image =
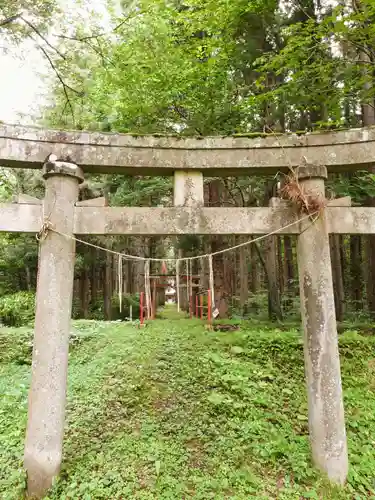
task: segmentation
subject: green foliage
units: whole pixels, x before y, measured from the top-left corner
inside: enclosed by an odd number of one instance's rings
[[[37,252],[37,242],[34,236],[27,234],[8,234],[0,233],[0,295],[9,294],[18,290],[30,290],[35,289],[36,284]],[[39,172],[24,170],[13,170],[0,167],[0,202],[10,202],[13,196],[19,193],[27,193],[40,198],[43,197],[44,191],[43,183]]]
[[[34,331],[29,327],[8,328],[0,327],[0,345],[1,349],[0,360],[0,364],[11,363],[17,365],[31,365]],[[95,321],[86,321],[84,322],[76,321],[70,333],[69,343],[71,353],[77,347],[94,336],[96,331],[100,328]]]
[[[282,102],[294,108],[302,118],[302,122],[309,128],[323,128],[334,125],[357,126],[358,122],[355,108],[358,103],[372,103],[374,96],[373,76],[370,69],[374,55],[371,42],[374,32],[374,2],[370,0],[363,0],[351,9],[343,2],[337,2],[339,6],[321,13],[318,9],[311,9],[308,1],[305,8],[301,3],[302,19],[298,22],[286,22],[280,31],[285,45],[278,51],[268,51],[255,62],[259,75],[255,84],[260,91],[259,97],[265,102]],[[269,86],[269,74],[275,75],[276,85]],[[295,128],[295,122],[291,113],[291,128]]]
[[[124,321],[129,319],[130,315],[130,306],[132,306],[132,316],[134,320],[139,319],[140,309],[140,299],[139,294],[131,294],[123,295],[121,310],[120,312],[120,299],[117,293],[111,299],[111,320],[120,320]],[[92,320],[103,320],[104,316],[104,298],[102,294],[99,294],[95,301],[91,302],[89,306],[88,315],[87,319]],[[73,298],[73,305],[72,316],[74,319],[78,319],[82,318],[81,304],[78,296]]]
[[[6,295],[0,297],[0,324],[5,326],[18,327],[30,324],[34,321],[35,313],[35,292],[17,292],[17,293]],[[119,299],[118,295],[114,295],[111,300],[112,314],[112,320],[127,320],[130,316],[130,306],[132,306],[132,316],[135,320],[139,318],[140,311],[139,294],[125,295],[122,298],[122,306],[120,311]],[[103,296],[99,296],[95,303],[90,304],[88,319],[97,320],[102,320],[104,316],[104,301]],[[81,316],[80,304],[76,297],[73,302],[73,308],[72,317],[78,320]]]
[[[0,344],[1,348],[0,363],[2,364],[11,363],[17,365],[31,365],[31,359],[33,343],[33,331],[28,327],[22,327],[17,329],[0,327]]]
[[[351,175],[342,175],[330,180],[327,186],[330,191],[334,193],[337,197],[346,196],[350,196],[354,205],[365,205],[370,197],[375,197],[375,175],[366,171],[358,171]]]
[[[302,341],[297,331],[282,332],[276,329],[248,326],[229,334],[207,332],[198,320],[170,320],[169,311],[165,309],[165,320],[151,323],[141,330],[129,325],[86,321],[73,323],[76,336],[82,339],[71,352],[70,360],[67,420],[62,473],[46,500],[74,498],[198,498],[279,498],[283,500],[302,498],[347,499],[372,497],[375,493],[373,482],[374,461],[372,439],[375,431],[374,378],[373,356],[375,340],[352,333],[340,337],[341,360],[351,466],[348,485],[345,489],[331,487],[311,465],[308,432]],[[21,499],[25,479],[21,468],[29,381],[29,366],[21,366],[17,359],[23,355],[25,330],[1,330],[0,340],[8,347],[0,349],[0,431],[2,442],[0,453],[0,490],[6,499]]]
[[[117,293],[112,298],[111,305],[112,303],[112,319],[117,320],[121,319],[122,320],[128,319],[130,316],[130,305],[132,308],[132,316],[133,320],[139,319],[140,313],[140,298],[139,294],[130,294],[122,296],[122,301],[121,312],[120,309],[120,299]]]
[[[360,124],[359,103],[372,103],[374,96],[373,75],[370,69],[374,56],[372,45],[374,30],[374,6],[372,0],[364,0],[358,8],[343,7],[342,3],[333,9],[319,2],[240,1],[230,4],[225,0],[189,0],[185,3],[143,0],[123,7],[123,17],[114,37],[104,37],[96,48],[96,56],[75,41],[63,40],[62,46],[71,58],[65,68],[67,78],[84,78],[85,97],[71,94],[67,103],[66,95],[59,82],[53,93],[53,105],[45,114],[46,121],[55,125],[140,134],[146,133],[191,135],[228,134],[311,130],[324,128],[356,126]],[[169,180],[137,178],[121,178],[117,176],[108,181],[112,203],[119,205],[154,205],[170,203],[171,186]],[[264,194],[263,181],[246,179],[242,184],[242,193],[251,192],[243,200],[251,206],[261,205]],[[366,177],[358,178],[353,190],[370,195],[373,190]],[[241,203],[236,191],[235,204]],[[85,78],[89,69],[90,78]]]
[[[19,292],[13,294],[0,297],[0,324],[7,326],[19,327],[20,326],[26,325],[33,321],[35,313],[35,293],[31,292]]]
[[[15,234],[1,234],[0,237],[1,244],[0,249],[0,274],[1,278],[0,290],[0,294],[10,294],[17,290],[35,289],[36,283],[38,247],[35,237],[27,234]],[[20,276],[24,278],[20,282]],[[29,284],[28,279],[31,281]]]
[[[239,105],[238,98],[242,91],[243,79],[241,72],[242,54],[233,36],[246,24],[250,30],[254,22],[261,31],[261,16],[266,16],[268,8],[276,8],[276,2],[265,2],[262,8],[255,2],[237,2],[228,10],[228,2],[189,2],[181,9],[162,1],[156,2],[145,1],[127,9],[127,20],[116,33],[116,39],[111,43],[106,44],[104,51],[107,63],[87,59],[96,76],[85,83],[85,101],[72,97],[71,101],[74,105],[74,119],[84,128],[100,129],[104,126],[109,130],[137,133],[155,133],[211,134],[234,133],[251,114]],[[66,98],[58,87],[56,94],[58,104],[46,114],[49,120],[61,122],[61,110],[68,125],[72,117],[66,114]],[[77,74],[84,63],[82,57],[76,61]],[[236,36],[242,38],[240,32]],[[243,123],[246,131],[248,127]]]
[[[27,38],[37,38],[39,42],[42,42],[42,34],[47,32],[52,14],[57,13],[59,9],[56,0],[0,0],[0,32],[3,37],[5,36],[13,42],[19,42]]]
[[[160,204],[168,204],[171,198],[172,188],[172,180],[168,177],[143,177],[139,178],[135,177],[114,176],[107,181],[110,186],[111,193],[110,200],[112,205],[117,206],[156,206]]]
[[[9,199],[14,191],[14,184],[12,181],[12,177],[13,177],[10,173],[8,169],[5,169],[0,167],[0,202],[3,202]]]

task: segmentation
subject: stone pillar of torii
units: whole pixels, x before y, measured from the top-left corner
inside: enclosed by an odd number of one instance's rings
[[[88,155],[81,169],[71,158],[50,158],[45,162],[43,171],[46,187],[44,202],[22,194],[16,203],[0,205],[0,231],[37,233],[39,238],[39,262],[34,343],[24,462],[28,478],[28,494],[42,499],[61,469],[65,413],[67,369],[75,258],[75,235],[175,235],[189,234],[212,235],[263,235],[273,232],[298,235],[297,246],[304,345],[310,439],[314,463],[334,482],[343,484],[347,478],[348,460],[329,244],[329,234],[375,234],[375,208],[350,206],[350,198],[328,201],[317,218],[301,221],[301,216],[290,203],[273,200],[270,207],[204,207],[203,174],[232,175],[232,162],[236,163],[236,173],[248,171],[250,153],[254,156],[254,165],[261,164],[264,153],[282,163],[284,151],[277,153],[275,146],[263,150],[258,143],[250,151],[241,146],[233,156],[229,148],[236,140],[223,139],[222,148],[217,137],[186,152],[177,141],[169,156],[168,148],[161,148],[157,154],[149,147],[138,146],[139,139],[122,137],[115,140],[125,141],[124,150],[129,149],[128,162],[139,160],[148,176],[152,162],[156,161],[154,175],[169,175],[173,169],[173,160],[188,163],[186,170],[177,167],[175,173],[174,207],[107,207],[102,199],[78,202],[79,185],[83,182],[83,170],[92,162],[96,152],[107,146],[108,139],[103,140],[103,145],[59,144],[60,149],[68,148],[80,153],[79,158]],[[354,141],[356,134],[349,145],[327,144],[328,139],[311,139],[313,148],[330,162],[345,165],[346,149],[351,152],[350,160],[359,165],[368,162],[368,148],[363,149],[368,137],[374,138],[375,131],[361,136],[361,144]],[[306,196],[324,198],[327,167],[304,162],[296,169],[298,180]],[[28,146],[29,138],[23,139],[16,134],[14,138],[0,137],[0,158],[5,155],[9,166],[13,166],[18,157],[29,158],[33,149]],[[120,161],[117,147],[111,165]],[[295,165],[297,151],[289,147]],[[126,173],[138,174],[133,165]],[[161,162],[161,155],[170,158],[170,162]],[[210,149],[213,143],[217,146],[213,153]],[[308,146],[298,146],[307,153]],[[323,140],[322,146],[313,144]],[[18,166],[25,166],[21,158]],[[44,150],[45,141],[39,147]],[[246,163],[241,159],[247,155]]]

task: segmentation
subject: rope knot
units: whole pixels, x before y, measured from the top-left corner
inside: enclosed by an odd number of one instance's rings
[[[42,225],[40,230],[37,234],[36,237],[37,241],[41,242],[45,240],[47,236],[49,231],[52,230],[53,227],[51,222],[47,219],[46,218]]]

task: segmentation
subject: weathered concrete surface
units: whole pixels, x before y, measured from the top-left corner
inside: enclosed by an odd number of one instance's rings
[[[75,234],[115,235],[128,234],[144,235],[215,234],[237,234],[241,235],[258,234],[266,234],[297,220],[297,215],[289,208],[288,204],[282,203],[279,209],[257,208],[191,208],[187,207],[165,208],[107,207],[102,206],[100,200],[91,206],[78,203],[74,211],[75,216],[74,229]],[[326,210],[326,225],[329,233],[340,234],[375,234],[375,208],[367,207],[337,207],[329,206]],[[0,204],[0,232],[16,232],[37,233],[40,229],[42,221],[42,206],[26,204]],[[278,233],[286,235],[299,234],[303,228],[298,223]],[[345,202],[339,201],[340,205]]]
[[[347,197],[343,197],[330,200],[327,202],[327,206],[330,207],[350,207],[352,203],[352,200],[350,196],[345,196]]]
[[[329,207],[350,207],[352,202],[350,196],[346,196],[346,197],[337,198],[329,200],[326,202],[326,206]],[[274,197],[270,199],[270,204],[273,208],[277,208],[279,207],[283,208],[288,207],[292,204],[289,201],[275,197]]]
[[[337,207],[330,207],[326,210],[327,214],[327,228],[329,233],[340,234],[375,234],[375,209],[370,207],[355,207],[351,208]]]
[[[55,476],[59,473],[62,457],[62,448],[64,424],[68,354],[75,257],[75,241],[50,231],[40,245],[34,342],[32,366],[32,381],[29,395],[28,418],[25,447],[24,464],[28,477],[28,494],[33,497],[42,498],[50,487]],[[78,198],[80,169],[75,170],[75,175],[56,175],[50,168],[46,178],[46,194],[44,202],[44,212],[55,229],[69,235],[73,234],[74,222],[74,205]]]
[[[69,156],[87,172],[104,173],[121,173],[135,175],[172,175],[175,170],[201,170],[205,176],[219,176],[255,174],[273,174],[279,171],[287,171],[290,166],[297,167],[304,156],[308,161],[326,165],[329,171],[334,172],[367,168],[372,165],[375,157],[375,128],[366,128],[317,134],[275,136],[254,138],[238,137],[227,137],[185,138],[148,136],[138,137],[121,134],[92,133],[76,131],[68,132],[2,124],[0,128],[0,165],[5,166],[28,168],[40,168],[49,154],[53,153],[60,157]]]
[[[19,204],[14,203],[10,204],[0,204],[0,232],[17,232],[38,233],[42,224],[42,209],[41,205],[31,204]]]
[[[65,160],[58,160],[57,156],[51,153],[46,160],[43,165],[43,172],[44,178],[48,178],[50,174],[51,175],[64,175],[76,178],[79,184],[83,184],[83,173],[81,168],[75,164]]]
[[[76,207],[75,234],[122,234],[145,235],[218,234],[264,234],[279,228],[298,219],[289,208],[285,210],[262,208],[194,208],[186,207],[164,208],[141,208],[137,207],[125,208],[108,207],[104,208],[93,208]],[[299,228],[297,224],[288,229],[288,234],[299,234]]]
[[[246,235],[265,234],[279,229],[299,219],[291,208],[280,209],[262,208],[218,208],[214,207],[190,208],[185,207],[167,208],[138,208],[134,207],[124,208],[111,207],[86,209],[77,207],[75,213],[75,223],[74,230],[76,234],[100,234],[117,235],[124,234],[147,235],[211,234],[220,235],[241,234]],[[326,211],[327,229],[329,233],[342,234],[375,234],[375,208],[357,207],[328,207]],[[296,224],[278,232],[287,235],[299,234],[305,228],[305,224]]]
[[[99,207],[103,207],[108,205],[106,197],[98,197],[92,199],[84,200],[76,202],[76,206],[80,206],[93,207],[91,206]]]
[[[13,202],[16,203],[22,204],[37,205],[42,205],[43,203],[44,202],[40,199],[26,194],[19,194],[15,196]]]
[[[298,238],[298,260],[302,317],[304,330],[304,349],[308,399],[310,439],[314,463],[333,481],[342,484],[347,480],[348,462],[344,413],[336,323],[329,240],[325,217],[324,215],[312,225],[307,222],[305,230]],[[305,178],[304,169],[300,169],[300,180],[307,192],[319,197],[324,197],[324,178]],[[346,210],[341,208],[334,210]]]
[[[202,172],[198,171],[191,171],[187,172],[183,171],[176,171],[174,174],[174,206],[199,207],[204,205],[204,181]]]
[[[204,181],[202,172],[190,170],[191,171],[174,171],[174,207],[182,207],[186,210],[185,215],[181,215],[180,209],[180,217],[176,216],[168,220],[178,224],[178,228],[182,227],[184,217],[196,224],[197,222],[195,210],[198,210],[204,206]],[[176,282],[178,309],[180,312],[181,306],[188,311],[195,300],[195,293],[193,293],[192,281],[185,286],[185,291],[183,291],[184,285],[181,286],[179,275],[181,268],[176,270]],[[163,216],[158,218],[152,218],[153,222],[162,222],[166,219]],[[184,298],[181,301],[182,296],[187,298],[185,303]],[[191,274],[192,268],[189,269]],[[183,263],[187,265],[190,263]]]

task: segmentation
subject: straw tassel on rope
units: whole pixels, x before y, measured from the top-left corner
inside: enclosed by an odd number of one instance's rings
[[[150,270],[150,261],[148,260],[147,278],[148,294],[148,317],[151,318],[152,316],[152,300],[151,289]]]
[[[151,305],[150,296],[150,261],[146,259],[145,264],[144,281],[145,295],[146,303],[147,319],[151,318],[150,317],[150,303]]]
[[[190,297],[192,297],[193,293],[193,263],[191,259],[190,262],[190,286]]]
[[[214,310],[215,305],[214,288],[214,282],[213,263],[213,259],[212,255],[210,255],[208,256],[209,264],[209,286],[211,293],[211,297],[212,307]]]
[[[190,301],[189,290],[189,261],[187,258],[186,263],[186,282],[187,300],[187,305],[189,306]]]
[[[181,260],[177,259],[176,264],[176,291],[177,307],[179,313],[180,311],[180,282],[179,269],[180,261]]]
[[[122,311],[122,304],[123,284],[123,261],[122,256],[118,256],[118,288],[119,304],[119,308],[120,314]]]

